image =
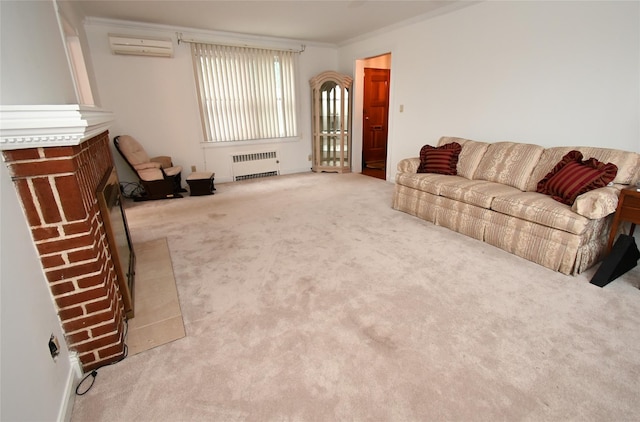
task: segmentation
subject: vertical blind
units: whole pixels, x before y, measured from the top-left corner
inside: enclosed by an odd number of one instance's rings
[[[192,43],[192,52],[204,134],[207,142],[219,142],[292,137],[297,136],[296,96],[297,52],[196,43]]]

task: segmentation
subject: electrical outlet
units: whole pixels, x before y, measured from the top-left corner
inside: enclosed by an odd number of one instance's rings
[[[312,156],[310,153],[308,156],[308,161],[311,161],[312,160]]]
[[[196,166],[194,165],[191,166],[191,171],[194,172],[196,172]]]
[[[53,360],[55,361],[57,357],[60,353],[60,346],[57,338],[52,334],[51,335],[48,344],[49,351]]]

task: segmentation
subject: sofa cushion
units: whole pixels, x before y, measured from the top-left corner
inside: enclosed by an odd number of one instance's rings
[[[465,178],[457,178],[454,180],[448,180],[440,186],[440,195],[452,199],[484,208],[490,209],[493,199],[497,196],[520,193],[520,190],[510,186],[482,180],[469,180]]]
[[[591,220],[572,211],[569,206],[554,200],[549,196],[534,192],[519,192],[521,193],[511,195],[495,197],[491,205],[491,209],[500,213],[538,224],[572,233],[580,236],[589,226]]]
[[[532,173],[531,177],[527,184],[526,191],[536,191],[538,182],[547,175],[562,158],[565,155],[572,150],[580,151],[584,157],[593,157],[599,161],[613,163],[619,168],[613,183],[626,185],[634,183],[640,168],[640,154],[632,152],[606,148],[590,147],[554,147],[546,149],[542,155],[537,166]]]
[[[434,147],[430,145],[424,145],[420,151],[420,164],[417,170],[417,173],[435,173],[449,175],[457,175],[457,168],[458,158],[462,148],[460,144],[453,142],[438,147]]]
[[[450,137],[441,137],[438,144],[440,146],[453,142],[459,143],[462,147],[461,151],[458,158],[457,169],[457,174],[471,180],[476,171],[481,160],[490,144],[488,143],[475,141],[462,138]]]
[[[538,183],[537,192],[549,195],[554,199],[568,205],[572,205],[577,197],[577,196],[592,190],[606,186],[609,182],[613,181],[617,173],[617,165],[610,163],[603,164],[594,158],[590,158],[584,161],[582,153],[576,150],[572,150],[564,156],[548,174]]]
[[[453,183],[454,180],[458,179],[467,180],[459,176],[445,175],[434,173],[396,173],[396,183],[400,185],[412,188],[435,195],[439,196],[443,186],[449,183]]]
[[[482,180],[471,180],[458,176],[444,175],[433,173],[396,173],[396,183],[400,185],[419,190],[420,191],[473,205],[487,209],[489,210],[494,197],[502,195],[507,195],[521,192],[519,190],[510,186]]]
[[[537,145],[511,142],[498,142],[489,145],[473,177],[475,179],[480,179],[508,185],[524,191],[531,175],[538,162],[541,155],[544,150],[543,147]]]

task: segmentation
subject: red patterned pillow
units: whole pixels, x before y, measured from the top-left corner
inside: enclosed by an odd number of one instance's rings
[[[417,170],[417,173],[436,173],[450,175],[456,175],[458,158],[462,148],[460,144],[456,142],[453,142],[439,147],[435,147],[428,145],[423,146],[420,151],[420,164]]]
[[[610,163],[603,164],[594,158],[582,161],[583,156],[579,151],[573,150],[566,154],[558,164],[537,184],[537,191],[544,194],[551,195],[553,199],[568,205],[572,205],[577,197],[577,196],[594,189],[606,186],[614,179],[617,173],[617,165]]]

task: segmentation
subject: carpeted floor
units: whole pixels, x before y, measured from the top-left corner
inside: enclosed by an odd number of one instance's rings
[[[577,277],[561,275],[495,248],[391,209],[393,184],[357,174],[304,174],[216,185],[216,195],[132,204],[126,211],[134,244],[167,237],[186,333],[186,337],[129,357],[116,365],[102,368],[91,391],[76,399],[72,421],[362,421],[550,421],[632,421],[640,415],[640,270],[634,269],[602,289],[588,283],[597,267]]]

